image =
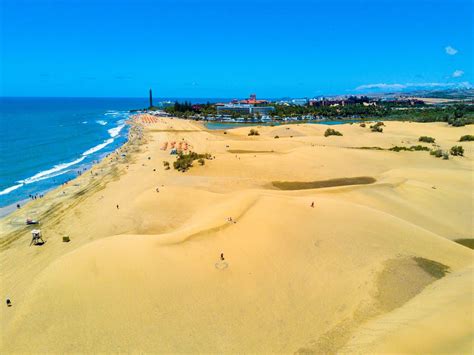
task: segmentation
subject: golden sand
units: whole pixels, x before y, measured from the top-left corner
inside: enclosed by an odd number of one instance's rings
[[[257,128],[260,136],[248,136],[249,128],[210,132],[196,122],[162,118],[135,124],[145,130],[143,140],[136,133],[126,146],[74,181],[51,192],[1,220],[0,259],[0,300],[12,300],[12,307],[0,306],[1,352],[133,352],[267,353],[271,352],[358,353],[470,353],[473,345],[473,251],[453,240],[473,238],[473,142],[456,142],[462,135],[474,133],[471,126],[454,128],[442,123],[386,123],[383,133],[374,133],[356,124],[336,126],[343,136],[323,137],[327,126],[306,124]],[[165,142],[186,142],[189,150],[214,156],[184,173],[164,168],[163,161],[173,162],[176,158],[162,148]],[[385,150],[393,146],[414,146],[421,135],[433,136],[444,151],[455,145],[463,145],[466,156],[441,160],[425,152],[394,152]],[[23,224],[27,217],[38,219],[46,244],[30,247],[30,231]],[[303,183],[303,189],[277,189],[273,182]],[[72,239],[68,244],[61,240],[65,234]],[[362,147],[379,147],[384,149],[353,149]]]

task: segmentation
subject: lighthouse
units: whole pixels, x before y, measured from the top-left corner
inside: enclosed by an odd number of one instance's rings
[[[151,88],[149,91],[149,106],[150,108],[153,107],[152,90]]]

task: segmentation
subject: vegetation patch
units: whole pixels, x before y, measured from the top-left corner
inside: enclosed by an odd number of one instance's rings
[[[375,124],[370,126],[371,131],[374,132],[382,133],[383,131],[383,130],[382,126],[385,126],[383,122],[378,122]]]
[[[436,142],[435,141],[435,138],[427,136],[420,136],[419,138],[419,142],[432,143]]]
[[[432,155],[436,157],[437,158],[439,158],[443,156],[443,151],[440,149],[435,149],[430,151],[430,155]]]
[[[361,122],[360,127],[364,127],[362,128],[366,127],[366,124],[364,123],[362,123]]]
[[[332,136],[341,136],[344,135],[340,132],[334,129],[330,128],[329,128],[325,131],[324,135],[325,137]]]
[[[351,178],[342,178],[326,180],[317,181],[301,182],[277,181],[273,181],[272,184],[275,187],[281,190],[295,190],[314,189],[332,187],[352,185],[372,184],[372,183],[376,182],[376,179],[372,177],[353,177]]]
[[[452,146],[450,150],[451,155],[456,156],[463,156],[464,154],[464,150],[462,146]]]
[[[423,269],[425,272],[434,277],[438,279],[444,277],[448,272],[449,274],[450,270],[449,266],[447,266],[441,263],[428,259],[420,257],[413,257],[413,258],[419,267]]]
[[[471,239],[468,238],[464,239],[460,239],[454,240],[455,242],[471,249],[474,249],[474,239],[470,238]]]
[[[474,135],[463,135],[465,136],[461,136],[459,140],[461,142],[470,141],[474,141]]]
[[[258,136],[260,135],[258,131],[259,130],[253,129],[252,128],[248,134],[248,136]]]
[[[368,146],[364,146],[362,147],[355,147],[355,149],[370,150],[384,150],[383,148],[375,146],[370,147]]]
[[[177,160],[173,163],[174,168],[179,171],[184,172],[186,171],[193,166],[193,161],[198,160],[199,161],[201,165],[204,165],[204,159],[211,159],[211,155],[207,153],[205,154],[199,154],[194,152],[190,152],[187,154],[179,153],[178,156]],[[203,163],[201,164],[201,158]]]
[[[431,150],[427,147],[419,145],[415,145],[417,146],[406,147],[402,146],[395,146],[389,149],[391,151],[399,152],[402,151],[427,151]]]
[[[170,168],[170,163],[167,161],[163,161],[163,164],[165,168],[165,170],[169,170]]]

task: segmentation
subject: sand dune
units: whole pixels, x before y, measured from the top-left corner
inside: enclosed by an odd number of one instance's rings
[[[196,122],[162,118],[145,128],[145,138],[124,147],[129,153],[126,160],[108,159],[93,169],[103,175],[78,178],[80,196],[69,186],[49,193],[42,201],[43,206],[32,204],[2,220],[1,256],[1,298],[11,298],[13,307],[0,307],[3,352],[147,352],[266,353],[270,352],[357,353],[427,353],[432,352],[469,353],[474,326],[472,318],[472,250],[452,240],[472,237],[472,143],[463,143],[466,157],[443,161],[423,152],[351,149],[357,147],[415,144],[419,135],[432,135],[444,150],[455,144],[460,135],[472,133],[472,127],[450,127],[443,124],[387,123],[382,135],[355,125],[337,126],[343,137],[324,137],[325,125],[298,125],[258,128],[260,136],[247,136],[249,128],[209,132]],[[170,141],[187,141],[194,151],[216,157],[183,173],[163,167],[163,160],[172,163],[175,158],[159,148]],[[356,185],[339,184],[303,190],[278,190],[271,186],[273,181],[308,183],[338,179],[354,179],[373,176],[370,184]],[[40,247],[29,247],[28,229],[12,225],[31,211],[36,208],[47,243]],[[62,243],[61,236],[70,235],[71,243]]]

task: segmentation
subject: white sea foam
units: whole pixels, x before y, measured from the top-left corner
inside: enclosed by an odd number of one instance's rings
[[[98,151],[102,149],[106,146],[112,143],[114,140],[115,139],[111,138],[104,141],[104,142],[94,147],[89,149],[83,153],[82,154],[83,158]]]
[[[22,186],[24,185],[22,184],[18,184],[13,186],[12,186],[1,191],[0,190],[0,195],[6,195],[15,190],[21,187]]]
[[[55,165],[53,168],[46,170],[40,172],[26,179],[17,181],[18,184],[10,187],[1,191],[0,190],[0,195],[5,195],[19,188],[24,185],[34,183],[43,180],[55,177],[66,173],[70,171],[68,168],[81,162],[89,155],[94,153],[102,149],[106,146],[112,143],[115,139],[111,138],[98,145],[85,151],[80,158],[70,162]]]
[[[116,137],[125,126],[125,124],[122,124],[118,126],[110,129],[109,128],[108,132],[112,138]]]
[[[107,111],[104,115],[116,116],[119,115],[123,114],[123,111],[116,111],[111,110]]]
[[[30,184],[39,181],[51,178],[56,176],[61,175],[67,172],[65,169],[69,167],[77,164],[86,158],[82,157],[70,162],[56,165],[52,168],[38,173],[26,179],[18,181],[18,183],[25,184]]]
[[[50,169],[42,171],[28,178],[17,181],[17,184],[0,191],[0,195],[6,195],[19,188],[25,185],[51,178],[64,174],[70,171],[68,168],[81,162],[88,156],[102,149],[113,142],[115,137],[118,136],[121,131],[125,126],[125,119],[117,121],[118,126],[107,130],[111,138],[107,139],[102,143],[87,150],[77,159],[70,162],[55,165]],[[109,111],[105,115],[117,116],[121,115],[128,116],[127,112],[113,111]],[[108,122],[104,120],[98,120],[95,122],[103,126],[108,125]],[[87,124],[89,121],[82,121],[82,124]]]

